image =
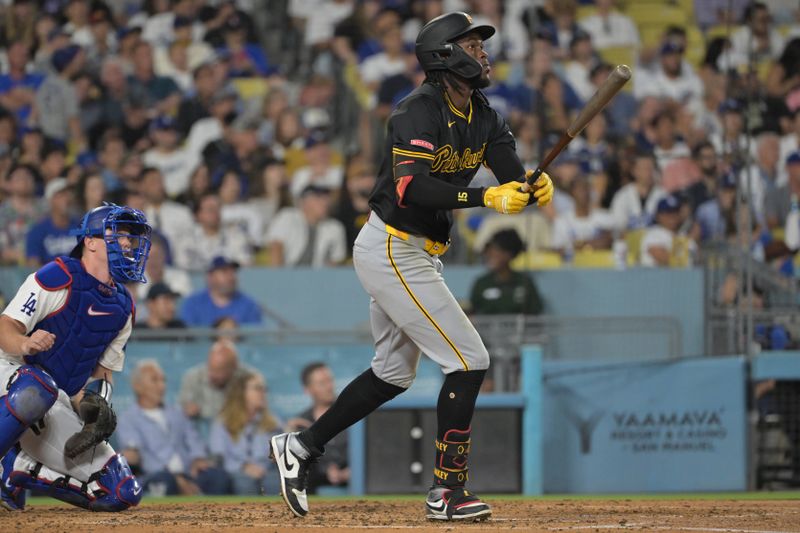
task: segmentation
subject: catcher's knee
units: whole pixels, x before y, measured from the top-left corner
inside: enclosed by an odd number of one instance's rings
[[[118,453],[111,457],[101,470],[92,476],[92,480],[96,482],[105,494],[92,502],[90,509],[94,511],[117,512],[136,506],[141,500],[143,492],[142,486],[132,472],[126,460],[121,454]]]
[[[43,418],[58,398],[58,389],[52,377],[44,371],[32,365],[24,365],[19,368],[9,381],[7,394],[5,398],[5,404],[12,416],[24,425],[29,426]]]

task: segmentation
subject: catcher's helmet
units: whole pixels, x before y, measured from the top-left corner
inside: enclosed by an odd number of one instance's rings
[[[479,77],[483,69],[482,65],[454,42],[471,32],[477,32],[483,40],[490,38],[495,32],[495,28],[488,25],[474,25],[470,16],[462,12],[452,12],[437,17],[428,22],[421,30],[416,40],[415,52],[422,69],[426,72],[438,70],[447,70],[465,79],[470,80]]]
[[[151,242],[151,228],[142,212],[129,207],[107,203],[86,213],[82,219],[79,227],[68,232],[77,238],[77,243],[70,255],[80,259],[84,237],[97,237],[104,238],[106,245],[109,270],[112,278],[119,283],[126,283],[132,281],[145,282],[144,272]],[[128,240],[129,246],[125,248],[119,242],[120,237]]]

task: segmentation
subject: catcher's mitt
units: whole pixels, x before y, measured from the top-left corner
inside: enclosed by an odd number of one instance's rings
[[[83,397],[78,407],[78,413],[84,423],[83,428],[68,439],[64,447],[65,456],[71,459],[76,457],[82,453],[91,449],[111,436],[116,428],[116,415],[104,398],[96,394],[87,392]]]

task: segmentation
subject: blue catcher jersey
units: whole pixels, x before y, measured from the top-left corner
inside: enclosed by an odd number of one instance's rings
[[[67,257],[59,257],[36,272],[35,279],[42,288],[49,291],[65,289],[69,291],[66,301],[61,309],[47,316],[35,326],[34,331],[42,329],[56,335],[55,344],[50,350],[25,357],[26,363],[39,365],[51,375],[60,389],[64,390],[69,396],[76,394],[85,384],[108,346],[118,335],[134,312],[134,302],[126,288],[120,284],[113,287],[106,285],[87,273],[78,259]]]

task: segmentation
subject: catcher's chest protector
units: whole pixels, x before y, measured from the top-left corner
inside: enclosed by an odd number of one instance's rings
[[[36,325],[33,331],[42,329],[54,334],[56,338],[54,346],[49,350],[25,357],[26,363],[39,365],[51,375],[60,389],[64,390],[69,396],[76,394],[84,385],[107,347],[123,328],[134,311],[133,299],[123,285],[117,284],[114,288],[106,285],[87,273],[77,258],[61,257],[37,270],[36,280],[45,290],[58,290],[66,288],[69,292],[65,305],[58,311],[48,316]]]

